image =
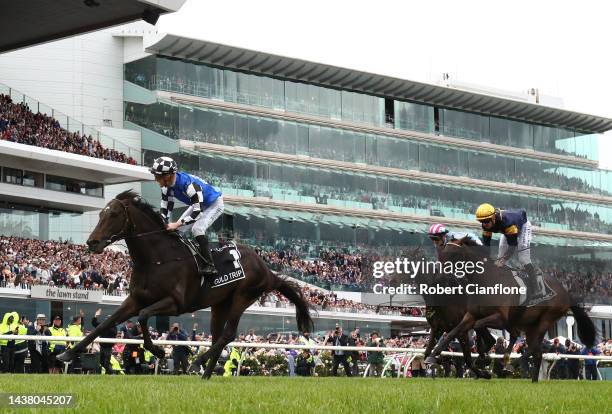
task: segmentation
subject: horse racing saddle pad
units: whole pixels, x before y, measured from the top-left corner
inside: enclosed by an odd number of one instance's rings
[[[218,272],[218,275],[210,281],[212,288],[220,287],[238,280],[245,278],[245,273],[240,260],[241,256],[239,250],[234,242],[229,242],[222,246],[211,250],[213,262]]]
[[[555,296],[556,296],[556,292],[549,286],[542,274],[541,270],[537,269],[536,271],[540,277],[542,275],[542,282],[543,286],[539,285],[540,291],[540,295],[537,297],[527,302],[526,301],[526,295],[521,295],[520,301],[522,306],[530,307],[535,305],[541,302],[549,300]],[[520,287],[526,287],[524,280],[529,277],[528,273],[522,270],[511,270],[515,280]]]

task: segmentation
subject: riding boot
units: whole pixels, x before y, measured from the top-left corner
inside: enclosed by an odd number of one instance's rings
[[[538,297],[541,295],[540,286],[538,282],[538,275],[536,274],[536,270],[532,263],[530,263],[526,265],[525,264],[524,269],[528,275],[527,283],[528,295],[528,299],[529,301]]]
[[[200,252],[203,258],[204,262],[204,266],[202,270],[205,274],[215,276],[217,275],[217,271],[214,265],[209,247],[208,236],[202,235],[195,237],[195,238],[198,243],[200,248]]]

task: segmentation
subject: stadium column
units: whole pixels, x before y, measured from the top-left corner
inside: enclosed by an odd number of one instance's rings
[[[49,212],[39,212],[39,231],[38,236],[39,240],[49,240]]]

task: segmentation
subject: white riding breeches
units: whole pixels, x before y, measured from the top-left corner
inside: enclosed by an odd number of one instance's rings
[[[185,226],[181,228],[181,231],[188,232],[190,229],[194,237],[205,235],[207,228],[211,226],[224,211],[224,204],[223,197],[219,196],[216,201],[203,211],[198,219],[193,223]],[[189,216],[194,209],[191,205],[182,215],[179,220]]]
[[[530,244],[532,236],[531,225],[530,221],[527,221],[523,226],[521,230],[518,235],[518,244],[516,251],[519,263],[523,266],[531,263],[530,248]],[[499,245],[498,258],[505,257],[508,252],[509,247],[506,236],[502,234],[500,238]]]

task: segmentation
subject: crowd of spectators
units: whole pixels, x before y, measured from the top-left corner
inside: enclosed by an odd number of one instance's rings
[[[15,237],[0,236],[0,285],[6,287],[45,285],[84,289],[102,289],[111,294],[122,295],[127,293],[132,269],[131,259],[124,252],[107,249],[101,254],[91,254],[85,245],[73,244],[68,242],[48,241]],[[382,313],[413,316],[421,316],[421,310],[415,307],[378,307],[340,298],[332,290],[369,291],[375,281],[370,271],[372,262],[410,255],[413,250],[381,251],[363,248],[358,249],[322,248],[314,256],[310,244],[297,242],[283,243],[279,240],[276,246],[256,249],[258,253],[273,269],[310,284],[334,289],[320,289],[305,287],[304,293],[312,305],[320,309],[365,313]],[[612,274],[601,261],[575,261],[563,262],[558,260],[554,264],[543,262],[539,264],[544,273],[554,275],[567,289],[590,303],[608,303],[612,294]],[[288,306],[287,299],[273,292],[262,297],[258,303],[267,306]]]
[[[39,112],[35,114],[26,103],[14,103],[10,96],[0,94],[0,139],[13,142],[88,156],[112,161],[137,165],[137,161],[133,158],[114,149],[106,148],[97,140],[90,135],[85,135],[79,132],[71,132],[61,127],[60,123],[54,118]]]
[[[427,374],[421,355],[408,362],[401,354],[386,353],[375,351],[330,351],[311,348],[299,350],[286,348],[282,345],[320,345],[425,349],[430,337],[427,333],[386,337],[375,330],[363,333],[359,327],[345,333],[339,323],[334,329],[315,332],[275,332],[259,335],[252,329],[240,332],[234,341],[257,344],[263,343],[279,345],[274,348],[248,347],[244,348],[228,347],[224,349],[215,371],[218,375],[235,376],[241,364],[240,375],[337,376],[339,364],[343,366],[345,376],[361,376],[368,370],[369,375],[380,376],[386,360],[394,360],[387,366],[394,376],[402,365],[407,376],[418,377]],[[206,346],[170,345],[162,346],[165,357],[161,360],[138,345],[117,343],[113,345],[93,343],[86,348],[87,355],[99,355],[94,365],[86,364],[85,359],[79,358],[68,367],[68,373],[82,371],[110,374],[151,374],[155,372],[171,374],[199,374],[201,368],[190,364],[199,354],[206,351]],[[57,373],[62,371],[63,365],[56,360],[55,356],[70,347],[71,343],[55,341],[54,350],[50,342],[28,341],[29,364],[24,365],[25,358],[22,354],[19,364],[14,363],[16,353],[3,352],[0,358],[1,372]],[[44,314],[38,314],[35,319],[27,314],[12,322],[9,329],[34,335],[53,335],[48,329],[59,329],[61,333],[70,336],[85,336],[104,319],[100,308],[91,319],[82,310],[66,324],[56,315],[50,323]],[[612,339],[605,339],[593,347],[589,348],[562,337],[543,340],[543,352],[561,355],[612,356]],[[560,358],[550,373],[551,379],[598,379],[597,364],[593,359],[583,361]],[[159,340],[211,342],[213,336],[199,329],[196,322],[190,329],[175,323],[165,333],[148,326],[151,337]],[[517,376],[528,378],[531,363],[528,358],[528,347],[524,338],[519,336],[512,351],[522,357],[512,360]],[[123,324],[105,332],[102,337],[122,339],[142,339],[142,327],[129,319]],[[445,376],[461,377],[466,373],[463,358],[443,356],[440,360]],[[480,368],[490,369],[499,379],[507,376],[501,359],[487,360]],[[502,354],[509,343],[502,337],[498,337],[490,352]],[[449,345],[448,351],[459,351],[459,344],[455,341]],[[475,353],[475,337],[470,342]]]
[[[121,252],[107,249],[101,254],[93,254],[89,252],[87,246],[67,242],[51,241],[44,241],[15,237],[0,236],[0,263],[2,267],[0,274],[0,285],[8,287],[43,285],[95,290],[103,289],[115,294],[123,294],[127,291],[132,270],[131,261],[128,255]]]

